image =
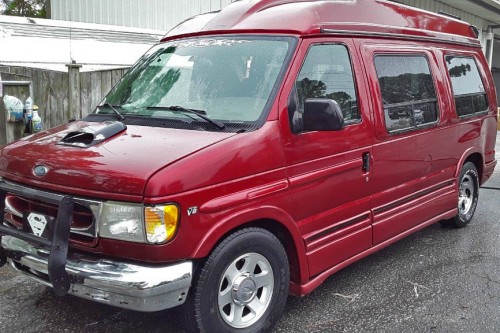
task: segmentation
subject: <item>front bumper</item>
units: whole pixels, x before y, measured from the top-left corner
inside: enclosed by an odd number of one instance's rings
[[[68,293],[80,297],[102,303],[133,310],[147,312],[157,311],[177,306],[184,303],[192,280],[193,266],[191,261],[163,266],[141,265],[95,258],[70,252],[66,261],[65,270],[69,277],[70,285]],[[1,236],[1,245],[6,255],[9,265],[13,268],[48,286],[53,287],[49,277],[49,254],[46,249],[32,245],[24,240],[10,236]]]
[[[39,237],[25,230],[9,225],[8,221],[0,219],[0,267],[7,261],[11,267],[52,288],[57,295],[63,296],[68,293],[84,298],[118,307],[147,312],[157,311],[173,307],[184,303],[192,280],[193,264],[189,261],[161,266],[149,265],[102,259],[69,251],[70,232],[82,232],[71,228],[75,202],[95,208],[99,204],[65,195],[34,189],[0,179],[0,218],[5,209],[5,200],[8,193],[57,206],[57,215],[53,223],[51,237],[45,238]],[[97,236],[95,226],[84,232],[92,232]]]

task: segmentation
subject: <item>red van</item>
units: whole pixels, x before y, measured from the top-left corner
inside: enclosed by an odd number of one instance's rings
[[[141,311],[157,311],[185,304],[186,330],[208,332],[270,332],[280,318],[288,295],[306,295],[338,270],[435,222],[460,228],[470,223],[477,205],[479,186],[490,177],[496,164],[497,103],[493,81],[479,43],[477,29],[464,22],[382,0],[319,1],[245,0],[233,3],[220,12],[203,15],[182,23],[141,58],[90,116],[79,121],[39,133],[7,146],[0,151],[0,206],[6,212],[1,230],[1,261],[47,285],[59,295],[70,294],[119,307]]]

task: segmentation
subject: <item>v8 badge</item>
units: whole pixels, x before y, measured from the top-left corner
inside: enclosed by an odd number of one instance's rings
[[[187,209],[187,213],[189,217],[190,216],[193,215],[197,213],[198,207],[196,206],[192,207],[191,207]]]

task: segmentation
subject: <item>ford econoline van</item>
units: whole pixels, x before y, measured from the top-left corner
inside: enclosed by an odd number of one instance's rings
[[[188,332],[270,332],[281,316],[288,295],[306,295],[340,269],[423,228],[437,222],[460,229],[472,221],[477,204],[479,188],[494,172],[497,107],[494,85],[474,27],[464,22],[382,0],[319,1],[241,0],[219,12],[202,15],[182,23],[143,56],[91,114],[81,120],[30,136],[7,146],[0,151],[0,211],[5,211],[1,232],[1,261],[53,289],[57,295],[71,294],[105,304],[140,311],[155,311],[180,306]]]

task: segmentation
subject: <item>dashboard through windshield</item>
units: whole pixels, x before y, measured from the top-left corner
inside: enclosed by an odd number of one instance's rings
[[[105,114],[119,113],[123,117],[132,116],[170,119],[188,122],[215,122],[217,128],[222,129],[222,123],[255,123],[262,119],[271,103],[288,59],[296,40],[290,37],[224,36],[218,37],[187,39],[168,42],[157,45],[148,51],[109,94],[95,112]]]

